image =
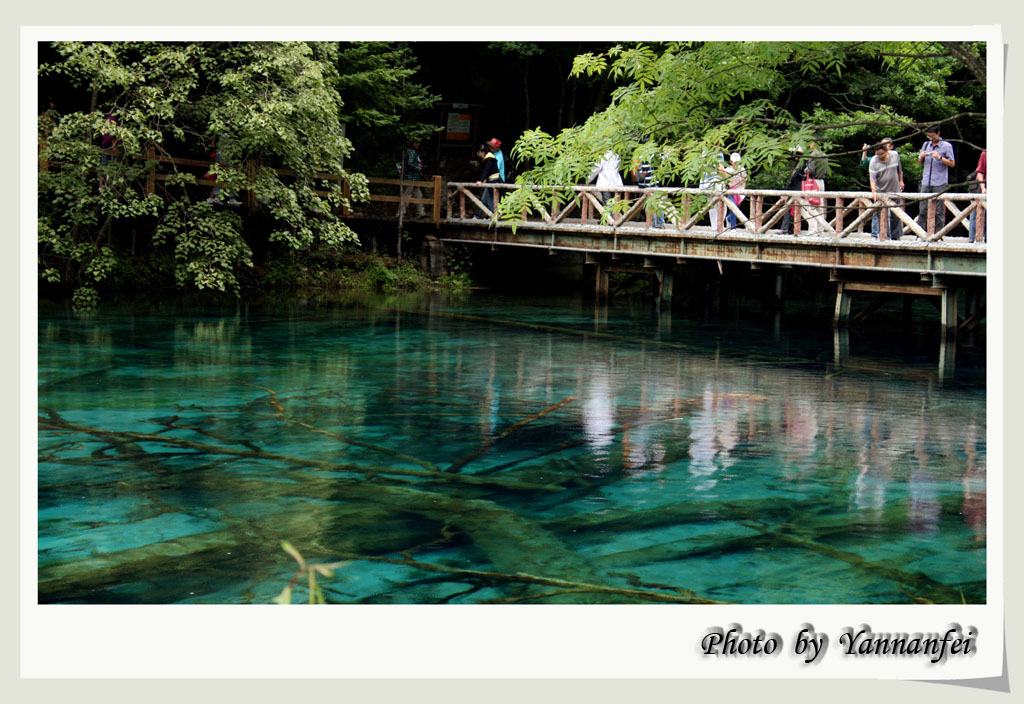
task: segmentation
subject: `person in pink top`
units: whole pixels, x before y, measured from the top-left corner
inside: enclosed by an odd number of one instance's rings
[[[980,156],[973,178],[977,183],[977,190],[971,188],[972,192],[979,192],[983,194],[987,194],[987,150],[983,150]],[[969,217],[969,242],[976,242],[976,220],[977,210],[973,210]],[[987,242],[987,217],[983,226],[982,241]]]

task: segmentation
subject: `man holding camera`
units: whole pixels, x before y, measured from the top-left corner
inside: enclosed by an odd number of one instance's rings
[[[919,154],[919,163],[922,167],[921,193],[940,193],[948,190],[949,178],[949,170],[955,166],[954,150],[951,144],[941,138],[940,126],[927,127],[925,131],[927,139]],[[941,230],[945,226],[946,208],[942,201],[937,201],[935,207],[935,231]],[[920,202],[917,222],[923,229],[927,230],[928,199]]]

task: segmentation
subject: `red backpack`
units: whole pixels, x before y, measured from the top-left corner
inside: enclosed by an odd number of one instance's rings
[[[810,176],[809,172],[802,183],[801,189],[803,192],[814,191],[818,191],[818,184],[816,180]],[[811,197],[807,199],[810,205],[817,206],[821,204],[821,199],[817,197]]]

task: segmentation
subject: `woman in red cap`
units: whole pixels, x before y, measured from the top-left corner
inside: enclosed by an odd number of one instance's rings
[[[498,169],[502,184],[506,182],[506,178],[505,159],[503,154],[500,149],[502,142],[496,138],[491,138],[487,143],[488,148],[494,155],[498,164]]]

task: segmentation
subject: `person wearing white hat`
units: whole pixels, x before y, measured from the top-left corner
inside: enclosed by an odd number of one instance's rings
[[[698,186],[701,190],[716,191],[723,191],[725,186],[724,178],[717,168],[709,166],[707,172],[703,174]],[[724,206],[720,201],[712,207],[709,212],[710,223],[712,228],[717,228],[720,220],[721,210]],[[719,167],[724,161],[724,155],[719,152],[716,156]],[[704,150],[701,154],[702,159],[708,156]]]
[[[737,152],[733,152],[730,157],[730,166],[719,165],[719,171],[728,178],[728,189],[746,189],[747,173],[745,168],[741,163],[741,155]],[[738,225],[738,219],[735,213],[730,209],[726,215],[727,229],[735,229]],[[737,193],[729,196],[738,207],[746,197]]]

